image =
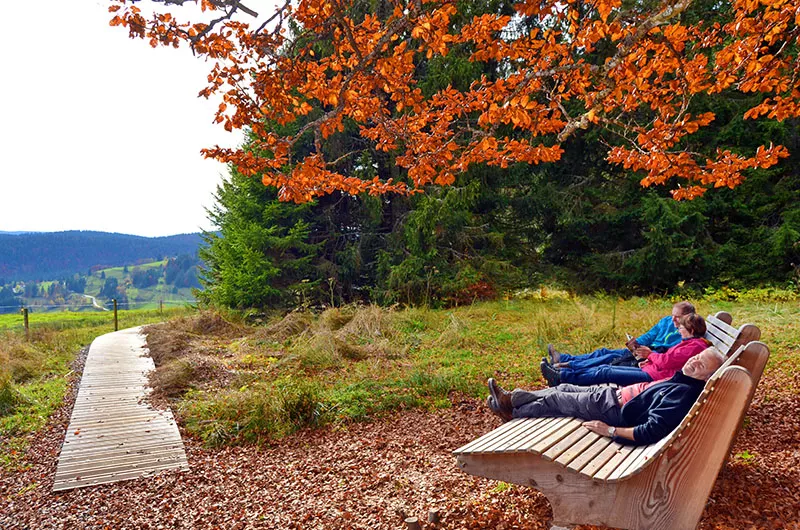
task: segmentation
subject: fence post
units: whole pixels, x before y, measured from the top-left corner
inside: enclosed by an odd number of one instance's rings
[[[21,312],[23,316],[23,317],[26,339],[29,339],[29,322],[28,309],[26,308],[21,308]]]
[[[118,307],[117,300],[113,298],[114,323],[114,331],[118,331]]]
[[[163,314],[163,300],[159,300],[159,310],[160,314]]]

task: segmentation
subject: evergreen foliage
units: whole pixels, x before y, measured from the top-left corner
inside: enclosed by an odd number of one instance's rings
[[[663,293],[689,287],[700,290],[721,285],[737,287],[773,284],[800,286],[800,138],[797,119],[778,122],[742,120],[743,110],[756,104],[759,97],[730,92],[697,96],[688,103],[693,116],[713,110],[717,120],[698,135],[695,151],[712,156],[718,148],[744,153],[771,142],[785,145],[793,155],[772,168],[751,171],[746,182],[735,189],[716,189],[690,202],[674,202],[664,189],[641,189],[639,175],[606,163],[605,154],[619,139],[594,131],[573,136],[563,147],[566,152],[557,164],[472,167],[448,188],[429,187],[424,194],[407,197],[392,195],[351,197],[335,193],[303,206],[283,202],[256,177],[250,179],[235,172],[218,188],[216,205],[208,214],[220,232],[204,234],[202,296],[208,302],[231,307],[293,307],[300,304],[329,305],[360,301],[440,306],[469,303],[514,288],[558,281],[575,291],[607,290],[622,294]],[[344,129],[321,141],[327,160],[337,160],[336,171],[358,178],[406,179],[387,153],[366,149],[359,143],[354,124],[344,121]],[[480,77],[501,77],[503,65],[470,62],[469,48],[453,48],[446,58],[418,56],[416,74],[420,89],[428,95],[449,85],[462,89]],[[461,1],[455,26],[485,12],[509,13],[507,3]],[[709,21],[716,4],[697,2],[683,17]],[[269,125],[282,134],[291,134],[323,112],[316,109],[290,126]],[[387,8],[384,1],[357,3],[355,18]],[[293,147],[297,159],[310,152],[314,139],[310,133]],[[614,51],[599,45],[590,59],[595,64]],[[529,32],[528,21],[518,20],[516,30]],[[322,42],[314,48],[319,57],[329,52]],[[567,109],[573,115],[584,109]]]

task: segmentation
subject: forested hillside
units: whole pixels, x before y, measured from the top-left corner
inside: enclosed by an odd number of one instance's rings
[[[199,234],[187,234],[150,238],[130,235],[88,231],[67,231],[63,232],[24,233],[15,235],[0,233],[0,281],[48,280],[70,276],[76,273],[86,275],[91,267],[101,268],[136,264],[184,254],[195,255],[201,240]]]

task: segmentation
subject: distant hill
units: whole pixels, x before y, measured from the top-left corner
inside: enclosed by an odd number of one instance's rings
[[[202,240],[199,233],[177,235],[151,238],[131,235],[89,231],[66,231],[62,232],[34,232],[14,234],[0,232],[0,278],[7,281],[18,280],[52,280],[78,273],[85,275],[91,267],[110,267],[134,264],[184,254],[195,255]]]

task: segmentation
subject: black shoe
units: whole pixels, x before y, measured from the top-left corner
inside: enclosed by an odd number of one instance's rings
[[[550,363],[553,364],[559,363],[561,354],[556,350],[552,344],[548,344],[547,347],[547,351],[550,358]]]
[[[505,422],[509,421],[513,418],[510,412],[505,411],[498,407],[497,403],[492,396],[488,396],[486,401],[487,405],[492,412],[498,416]]]
[[[560,384],[560,373],[558,369],[554,368],[547,363],[546,359],[542,359],[540,366],[544,378],[547,382],[548,386],[552,387],[556,386]]]
[[[500,409],[506,411],[510,414],[513,409],[513,406],[511,400],[511,393],[501,388],[493,378],[488,378],[488,387],[492,398]]]

